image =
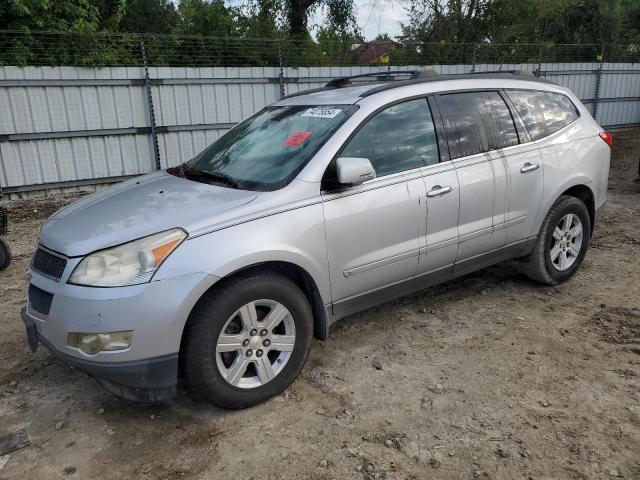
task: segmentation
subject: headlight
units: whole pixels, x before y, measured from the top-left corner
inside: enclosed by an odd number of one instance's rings
[[[186,232],[181,229],[174,229],[145,237],[116,247],[92,253],[83,259],[74,270],[70,278],[69,283],[86,286],[107,287],[135,285],[149,282],[160,265],[170,254],[187,236]]]

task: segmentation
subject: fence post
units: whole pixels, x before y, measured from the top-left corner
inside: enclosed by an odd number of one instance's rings
[[[544,43],[540,43],[538,54],[538,64],[536,68],[533,73],[536,77],[540,78],[542,74],[541,68],[543,53],[543,49]]]
[[[476,59],[478,44],[476,43],[473,44],[472,57],[472,66],[470,74],[471,73],[475,73],[476,61]]]
[[[156,170],[160,170],[161,166],[159,148],[156,127],[154,108],[148,68],[148,64],[144,45],[144,41],[141,37],[140,42],[140,46],[144,69],[144,83],[145,87],[151,133],[154,154],[154,158]]]
[[[599,58],[600,62],[596,73],[596,77],[594,97],[593,112],[593,118],[598,122],[598,111],[600,94],[601,84],[603,65],[604,55],[600,53]]]
[[[285,97],[284,76],[283,66],[282,53],[282,49],[281,44],[282,43],[278,42],[278,59],[280,71],[279,72],[279,88],[280,98]]]

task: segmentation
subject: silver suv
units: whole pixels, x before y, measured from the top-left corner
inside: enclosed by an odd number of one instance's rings
[[[242,408],[261,402],[284,390],[296,378],[306,361],[312,338],[326,339],[331,323],[350,314],[507,259],[522,258],[527,276],[547,285],[570,279],[583,261],[597,215],[605,203],[611,140],[571,91],[531,76],[504,73],[457,76],[426,75],[406,80],[364,82],[348,78],[335,79],[324,88],[284,97],[233,128],[193,159],[177,167],[136,178],[91,195],[57,212],[44,224],[29,272],[28,306],[21,312],[33,351],[41,344],[121,397],[155,402],[175,396],[179,377],[191,393],[226,408]]]

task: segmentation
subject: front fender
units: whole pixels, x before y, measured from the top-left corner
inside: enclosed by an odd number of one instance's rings
[[[222,278],[234,272],[250,266],[266,262],[278,261],[291,263],[305,270],[316,283],[324,304],[329,304],[330,298],[326,246],[324,238],[324,222],[321,204],[316,204],[253,220],[189,239],[179,246],[160,268],[157,275],[161,279],[196,271]]]

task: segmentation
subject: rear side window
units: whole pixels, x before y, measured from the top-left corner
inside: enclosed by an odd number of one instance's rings
[[[370,119],[355,135],[340,154],[341,157],[356,157],[369,158],[378,176],[386,175],[437,163],[439,160],[437,144],[434,126],[426,99],[417,99],[394,105],[383,110]]]
[[[518,136],[509,109],[497,92],[469,92],[463,93],[447,94],[438,96],[438,106],[443,119],[448,141],[450,155],[452,159],[463,157],[518,144]]]
[[[509,109],[500,95],[496,92],[487,92],[493,120],[491,131],[491,149],[499,149],[518,144],[518,135]]]
[[[564,95],[550,92],[519,90],[510,90],[506,92],[512,101],[518,113],[521,117],[529,133],[533,140],[537,140],[553,133],[561,129],[575,121],[579,116],[577,109],[570,99]]]

